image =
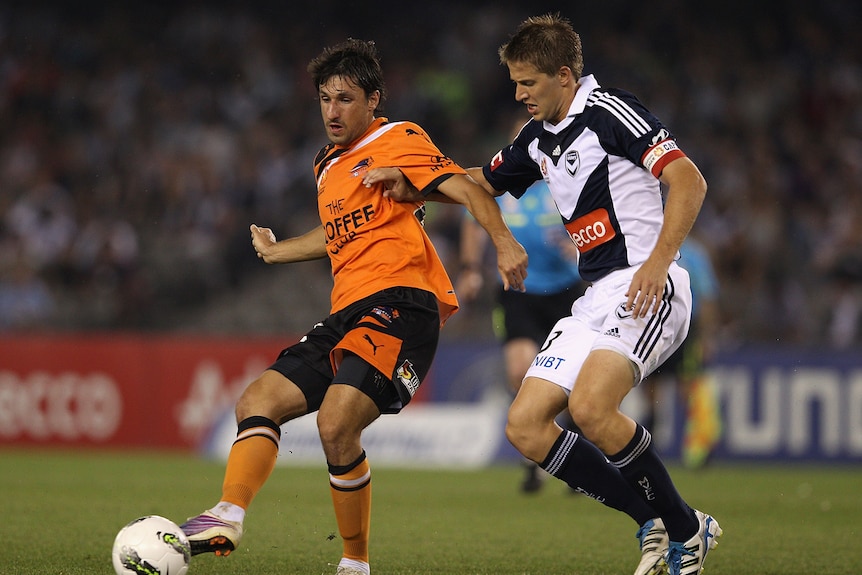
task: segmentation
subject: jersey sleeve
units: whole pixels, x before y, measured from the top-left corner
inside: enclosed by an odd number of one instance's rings
[[[424,196],[434,190],[441,182],[455,174],[466,174],[466,170],[449,157],[443,154],[432,141],[422,128],[410,122],[402,122],[393,129],[392,148],[392,165],[397,165],[404,175]]]
[[[532,184],[541,179],[542,175],[537,165],[529,155],[527,145],[531,138],[528,134],[529,130],[525,127],[510,145],[498,151],[482,169],[486,179],[495,190],[508,192],[516,198],[520,198]]]
[[[662,170],[670,161],[685,156],[670,131],[632,94],[622,90],[607,90],[602,96],[597,97],[593,107],[599,111],[597,115],[603,119],[592,128],[602,132],[602,140],[610,147],[609,152],[626,157],[634,163],[641,166],[657,178],[661,175]]]

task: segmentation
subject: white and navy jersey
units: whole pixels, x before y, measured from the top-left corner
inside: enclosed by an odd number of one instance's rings
[[[544,179],[548,185],[569,235],[580,251],[579,272],[585,281],[595,281],[614,270],[640,264],[648,257],[655,245],[663,222],[663,206],[658,176],[669,161],[683,156],[671,134],[632,94],[621,90],[601,88],[593,76],[581,77],[580,84],[566,118],[557,125],[529,120],[510,145],[499,152],[483,168],[484,176],[496,190],[504,190],[519,198],[534,181]]]

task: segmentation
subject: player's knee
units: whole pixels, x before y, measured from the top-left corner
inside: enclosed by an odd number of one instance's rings
[[[356,440],[357,434],[349,427],[344,424],[343,417],[336,416],[324,411],[319,411],[317,417],[317,424],[319,436],[325,451],[333,450],[340,451],[346,445],[352,444]]]
[[[532,439],[535,434],[535,426],[531,424],[531,420],[528,415],[524,410],[518,409],[517,405],[513,405],[509,412],[505,429],[505,433],[508,440],[516,449],[524,455],[529,457],[528,453],[531,451],[531,447]]]
[[[280,423],[288,411],[284,407],[287,402],[283,396],[285,385],[275,386],[267,379],[269,374],[264,374],[246,387],[235,405],[235,415],[238,422],[253,416],[263,416]]]
[[[259,386],[255,386],[253,382],[244,391],[236,403],[235,408],[235,414],[237,422],[243,421],[249,417],[260,415],[266,416],[270,415],[261,411],[261,406],[266,403],[266,398],[262,396]]]
[[[574,423],[584,436],[588,438],[601,436],[602,425],[605,420],[604,413],[600,405],[593,402],[586,398],[575,398],[569,401],[569,413]]]

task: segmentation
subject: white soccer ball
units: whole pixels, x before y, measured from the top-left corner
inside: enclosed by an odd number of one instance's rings
[[[112,556],[113,565],[117,575],[186,575],[191,556],[189,543],[186,536],[177,524],[161,516],[151,515],[136,519],[125,526],[118,532],[113,545]]]

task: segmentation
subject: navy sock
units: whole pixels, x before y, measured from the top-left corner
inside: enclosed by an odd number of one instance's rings
[[[671,541],[682,542],[686,541],[698,530],[698,523],[694,512],[684,501],[677,490],[651,442],[651,434],[643,427],[638,424],[633,438],[623,450],[608,458],[645,502],[656,511],[663,520]]]
[[[544,470],[566,483],[571,487],[605,505],[628,514],[639,526],[659,515],[638,496],[616,468],[610,464],[600,450],[578,434],[564,429],[555,442],[548,455],[541,465]]]

